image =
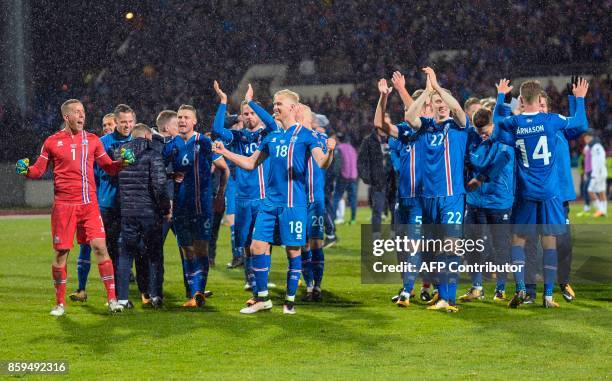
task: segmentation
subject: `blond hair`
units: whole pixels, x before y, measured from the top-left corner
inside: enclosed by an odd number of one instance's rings
[[[540,94],[543,90],[539,81],[533,80],[529,80],[522,83],[520,87],[520,95],[525,103],[531,105],[539,101]]]
[[[288,89],[278,90],[274,95],[274,98],[282,96],[285,97],[289,98],[293,103],[299,103],[300,99],[298,94]]]
[[[61,109],[62,116],[63,115],[67,113],[70,105],[78,103],[78,104],[82,104],[81,103],[78,99],[69,99],[62,104],[60,109]]]

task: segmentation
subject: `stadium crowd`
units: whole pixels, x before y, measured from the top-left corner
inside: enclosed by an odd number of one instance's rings
[[[223,79],[227,88],[233,88],[249,66],[260,63],[284,63],[290,66],[289,85],[300,83],[356,83],[355,91],[336,98],[308,99],[313,106],[330,117],[331,125],[340,130],[349,130],[355,145],[359,145],[371,125],[370,117],[377,96],[371,79],[399,69],[406,74],[408,89],[418,88],[418,73],[412,68],[431,63],[430,52],[451,50],[459,51],[458,56],[436,58],[440,81],[463,101],[472,96],[494,96],[489,85],[502,76],[573,74],[584,68],[595,74],[603,74],[610,57],[610,50],[605,38],[607,17],[612,6],[609,0],[595,7],[588,2],[568,1],[543,4],[522,1],[504,7],[493,1],[478,1],[478,7],[447,0],[441,3],[431,1],[408,6],[398,1],[383,9],[370,2],[304,2],[288,11],[287,7],[267,2],[232,1],[198,5],[175,1],[167,1],[143,10],[130,24],[121,25],[113,37],[121,39],[105,52],[103,62],[89,62],[88,54],[82,54],[89,69],[66,76],[74,80],[66,84],[53,82],[54,75],[42,76],[47,80],[37,83],[37,101],[22,120],[14,106],[0,103],[0,119],[3,149],[17,130],[28,129],[37,139],[23,153],[35,152],[46,135],[62,122],[53,107],[64,99],[75,97],[82,98],[91,121],[98,121],[120,99],[139,111],[139,120],[152,123],[159,108],[175,108],[183,102],[198,105],[203,115],[202,128],[210,130],[214,95],[210,89],[211,78]],[[587,106],[591,127],[604,132],[604,142],[612,133],[612,84],[609,77],[593,80]],[[567,112],[563,89],[547,88],[557,112]],[[301,76],[297,67],[303,59],[313,59],[316,70],[315,77]],[[530,30],[538,44],[525,44],[521,30]],[[63,66],[51,54],[46,55],[51,71]],[[401,104],[393,100],[389,107],[391,114],[401,116]],[[297,8],[302,10],[301,18],[291,17]],[[427,42],[411,37],[427,35]],[[44,48],[44,30],[39,43]],[[524,19],[527,23],[515,23],[516,19]],[[442,10],[453,8],[452,14]]]

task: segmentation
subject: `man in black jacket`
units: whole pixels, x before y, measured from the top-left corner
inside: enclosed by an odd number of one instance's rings
[[[144,263],[148,263],[149,268],[148,287],[148,293],[153,307],[160,307],[162,303],[163,265],[163,256],[162,229],[163,219],[169,220],[171,216],[171,206],[166,184],[166,171],[161,154],[153,148],[151,131],[146,125],[138,125],[132,132],[133,140],[123,146],[132,149],[137,158],[133,166],[119,177],[119,188],[121,211],[121,226],[117,283],[118,302],[128,308],[132,306],[128,299],[129,275],[134,257],[139,254],[139,245],[142,240],[144,246]]]
[[[388,196],[388,192],[394,175],[390,161],[387,139],[387,135],[379,129],[375,129],[372,133],[365,138],[360,146],[358,158],[358,174],[365,184],[370,185],[370,199],[372,211],[371,223],[373,236],[375,239],[380,236],[382,216]]]

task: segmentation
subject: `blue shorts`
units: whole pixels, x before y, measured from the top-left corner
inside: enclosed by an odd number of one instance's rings
[[[420,198],[400,198],[397,203],[396,207],[397,209],[396,229],[396,234],[402,236],[406,236],[410,238],[420,238],[422,230],[422,208]]]
[[[515,227],[514,231],[518,235],[525,236],[534,234],[553,235],[561,235],[566,233],[567,229],[566,223],[567,221],[563,204],[557,197],[544,201],[536,201],[521,199],[517,199],[513,211],[513,216]]]
[[[179,246],[183,247],[188,246],[193,246],[195,241],[209,241],[211,237],[211,218],[210,214],[206,214],[195,216],[183,215],[174,216],[173,219],[174,229]]]
[[[234,180],[230,180],[227,184],[225,192],[225,200],[226,206],[225,215],[232,215],[236,213],[235,194],[236,196],[236,184]]]
[[[235,204],[236,204],[234,232],[235,236],[234,237],[236,247],[246,247],[250,245],[252,238],[252,234],[256,219],[261,205],[263,201],[258,199],[257,200],[237,199]]]
[[[462,227],[465,208],[465,194],[444,197],[422,197],[421,201],[423,216],[423,224],[448,225],[452,225],[453,228],[444,229],[444,235],[451,237],[460,237],[462,234]]]
[[[297,207],[287,207],[270,205],[263,204],[257,216],[252,236],[252,239],[267,242],[272,244],[275,243],[275,231],[279,234],[280,244],[287,246],[304,246],[306,242],[307,206]]]
[[[324,218],[326,211],[325,202],[321,200],[322,201],[316,201],[308,205],[308,209],[307,232],[307,239],[317,239],[321,240],[324,239]]]

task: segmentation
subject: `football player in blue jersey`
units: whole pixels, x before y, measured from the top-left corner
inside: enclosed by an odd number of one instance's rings
[[[504,225],[510,225],[515,186],[514,179],[514,150],[506,145],[496,142],[491,142],[489,138],[493,131],[493,124],[492,111],[482,107],[471,116],[475,129],[471,133],[472,138],[468,147],[470,168],[469,174],[471,178],[468,183],[467,204],[465,219],[469,231],[475,233],[475,238],[488,237],[488,247],[492,249],[494,263],[499,266],[508,262],[509,253],[510,235]],[[483,280],[481,271],[475,271],[471,273],[472,287],[458,299],[464,301],[484,300]],[[496,277],[496,286],[493,301],[506,301],[505,288],[506,273],[497,272]],[[472,264],[483,264],[483,253],[475,251],[468,254],[468,261]],[[507,115],[512,114],[508,106]]]
[[[587,125],[584,98],[588,90],[588,82],[582,78],[572,88],[576,101],[576,109],[574,117],[566,117],[556,114],[540,112],[540,97],[542,88],[538,81],[526,81],[521,84],[519,100],[522,108],[522,113],[516,116],[504,117],[500,107],[506,94],[512,90],[508,80],[502,79],[497,85],[498,95],[494,115],[495,128],[492,139],[514,147],[517,158],[517,200],[513,218],[516,225],[512,240],[511,258],[514,265],[525,265],[525,237],[532,233],[534,224],[541,225],[541,241],[543,249],[544,289],[543,307],[548,308],[560,307],[553,299],[552,294],[557,271],[557,241],[556,236],[564,234],[566,230],[564,212],[559,192],[557,138],[557,132],[570,129],[578,133],[586,131]],[[526,294],[524,275],[521,267],[519,271],[515,272],[516,292],[509,304],[509,308],[516,308],[524,302]]]
[[[464,174],[464,163],[468,132],[469,121],[459,102],[446,90],[439,85],[433,68],[427,67],[422,70],[427,76],[428,83],[424,92],[408,108],[405,116],[409,127],[416,131],[417,146],[421,149],[420,159],[424,164],[421,204],[424,224],[437,224],[444,225],[444,239],[453,241],[461,236],[465,201]],[[459,275],[456,271],[437,273],[439,284],[437,297],[430,301],[431,305],[428,309],[456,312],[456,291]],[[439,254],[439,262],[446,262],[446,270],[458,265],[459,257],[453,249]],[[434,118],[419,117],[423,106],[427,100],[431,101],[434,112]],[[398,132],[400,136],[408,133],[407,128],[398,126]]]
[[[206,302],[204,293],[207,281],[209,268],[208,249],[208,243],[210,239],[212,214],[211,165],[221,172],[219,190],[214,201],[214,208],[221,211],[224,207],[224,192],[229,174],[229,169],[222,157],[212,152],[212,141],[202,134],[195,132],[194,128],[197,122],[197,117],[195,107],[188,105],[182,105],[177,112],[179,130],[179,134],[165,145],[163,154],[166,160],[171,161],[174,172],[175,182],[173,209],[173,222],[178,243],[184,255],[184,267],[191,293],[191,298],[182,306],[187,307],[200,307]]]
[[[386,108],[387,99],[392,90],[387,84],[386,79],[380,79],[378,85],[380,96],[379,101],[375,112],[374,123],[375,128],[379,128],[386,132],[396,143],[390,143],[399,153],[399,178],[397,212],[397,221],[396,234],[401,235],[408,235],[412,238],[420,237],[420,230],[416,227],[422,223],[422,214],[419,198],[421,183],[421,170],[417,162],[417,158],[420,151],[416,146],[417,141],[414,137],[415,133],[403,122],[400,127],[393,125],[388,117],[384,117]],[[402,272],[402,278],[403,286],[398,295],[392,298],[393,302],[400,307],[406,307],[410,305],[410,298],[418,272]],[[406,89],[404,76],[398,72],[394,72],[392,80],[393,86],[398,92],[405,105],[410,105],[413,101]],[[402,262],[407,262],[420,268],[421,252],[416,253],[398,253],[398,259]],[[429,109],[426,103],[421,110],[421,115],[426,114]],[[424,295],[429,293],[423,289],[422,294],[424,298],[429,299]],[[403,130],[404,134],[398,135],[399,129]],[[414,93],[420,95],[423,91]]]
[[[252,268],[252,256],[250,250],[253,230],[256,218],[266,194],[266,180],[268,176],[269,163],[265,162],[252,171],[237,167],[235,168],[236,184],[236,198],[235,205],[236,211],[234,232],[235,245],[243,250],[245,254],[245,289],[253,291],[253,297],[247,301],[247,306],[254,304],[257,293],[254,275]],[[216,80],[214,86],[215,91],[219,97],[220,101],[213,125],[213,132],[218,135],[229,150],[240,155],[249,156],[254,153],[264,137],[270,132],[278,128],[273,118],[267,118],[264,124],[255,112],[254,108],[265,113],[259,104],[253,101],[253,87],[249,84],[245,95],[245,99],[241,104],[241,112],[244,128],[239,130],[228,130],[223,127],[223,120],[227,107],[227,96],[220,87]]]
[[[571,163],[569,141],[581,137],[581,130],[569,129],[557,132],[556,139],[558,180],[559,182],[559,193],[560,201],[562,201],[565,213],[566,223],[569,223],[569,202],[576,199],[576,195],[573,184],[571,172]],[[563,297],[566,301],[570,302],[575,299],[575,293],[569,282],[572,258],[572,245],[571,230],[567,229],[565,233],[557,237],[558,265],[557,277]],[[576,102],[572,87],[581,78],[577,77],[572,77],[571,82],[567,84],[567,88],[569,96],[569,116],[573,116],[575,112],[575,106]],[[527,280],[526,285],[527,294],[524,303],[529,304],[533,303],[536,297],[536,284]],[[550,99],[544,90],[540,95],[539,101],[540,105],[540,111],[544,113],[549,113]],[[534,255],[531,255],[526,249],[526,266],[534,268],[537,266]]]
[[[285,245],[289,262],[289,268],[287,274],[287,293],[283,310],[285,314],[295,314],[294,302],[299,280],[301,276],[301,248],[306,242],[307,204],[307,192],[306,175],[308,158],[312,156],[319,167],[326,168],[331,164],[335,142],[331,139],[327,141],[329,153],[325,154],[321,145],[312,132],[296,121],[299,102],[299,95],[287,89],[276,92],[274,99],[274,113],[281,124],[282,128],[269,133],[251,156],[243,156],[226,149],[221,141],[215,142],[215,150],[245,170],[253,170],[267,159],[270,166],[265,199],[256,219],[250,248],[253,255],[253,267],[257,290],[256,303],[241,310],[241,313],[249,314],[272,308],[267,286],[269,269],[271,264],[270,255],[265,255],[274,239],[275,230],[279,230],[280,244]],[[271,116],[259,108],[251,106],[264,122],[272,120]]]
[[[307,244],[302,247],[302,272],[306,285],[306,293],[301,301],[322,302],[322,282],[324,270],[324,248],[323,248],[325,228],[325,170],[314,163],[314,159],[310,157],[307,164],[308,219],[306,224]],[[318,122],[316,116],[307,105],[301,104],[298,110],[297,120],[305,127],[313,131],[313,135],[320,141],[325,153],[327,151],[327,136],[323,129],[318,130]]]

